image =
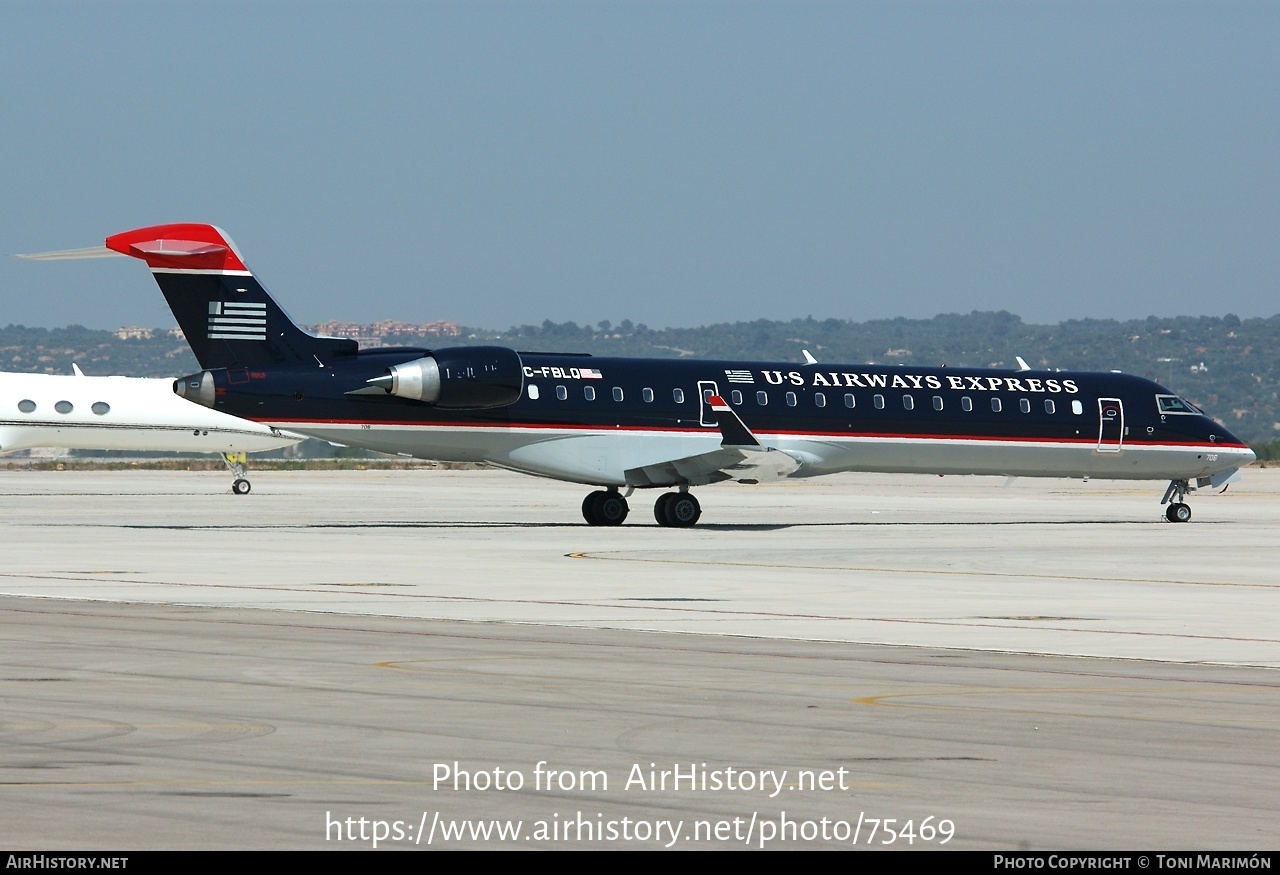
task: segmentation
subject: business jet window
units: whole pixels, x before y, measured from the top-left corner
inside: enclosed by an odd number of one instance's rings
[[[741,390],[732,390],[731,395],[732,405],[739,406],[743,404],[743,396]]]
[[[620,402],[623,401],[624,395],[622,387],[613,387],[612,392],[613,397],[616,402]]]
[[[820,408],[824,408],[826,404],[825,394],[817,391],[814,396],[815,405]]]
[[[650,388],[644,388],[642,391],[642,398],[645,403],[652,403],[654,400],[654,391]]]
[[[100,416],[107,414],[110,410],[109,404],[100,401],[92,404],[91,409],[93,413]]]
[[[873,397],[873,406],[878,410],[883,410],[885,406],[885,400],[883,395],[879,394],[875,394]]]
[[[1163,414],[1187,414],[1194,415],[1199,412],[1195,407],[1185,400],[1173,395],[1157,395],[1156,398],[1158,406],[1159,412]]]
[[[964,412],[972,412],[973,408],[973,403],[971,397],[967,396],[963,396],[961,399],[961,407]]]
[[[762,390],[757,392],[756,399],[758,405],[762,406],[766,406],[768,402],[768,397],[765,391]]]
[[[596,397],[595,387],[591,386],[584,386],[584,396],[587,401],[594,401]]]
[[[935,411],[942,411],[944,408],[944,402],[942,396],[933,396],[932,401],[932,406]]]
[[[55,409],[58,413],[67,414],[73,411],[74,407],[72,403],[62,399],[55,404]]]
[[[797,395],[793,392],[786,392],[786,402],[789,407],[795,407],[797,404]]]
[[[529,384],[528,389],[528,397],[532,400],[537,400],[539,397],[539,387],[535,384]]]
[[[29,399],[24,399],[18,403],[18,408],[21,412],[28,413],[34,412],[36,410],[37,406],[35,402]]]
[[[1054,414],[1056,410],[1055,402],[1051,399],[1045,399],[1044,404],[1044,409],[1047,414]]]
[[[563,401],[567,400],[568,392],[566,386],[561,385],[556,387],[556,396],[558,400]]]
[[[1073,415],[1083,415],[1083,406],[1081,401],[1077,399],[1071,401],[1071,407]]]
[[[904,394],[903,399],[903,407],[907,410],[914,410],[914,397],[909,394]]]
[[[684,394],[683,389],[677,388],[673,390],[673,399],[675,403],[680,404],[684,403]]]
[[[992,397],[991,402],[991,407],[992,411],[998,413],[1002,411],[1002,406],[1001,399]]]
[[[1023,398],[1019,400],[1019,407],[1021,412],[1025,414],[1030,413],[1031,409],[1031,405],[1029,399]]]
[[[844,395],[844,403],[847,408],[852,409],[855,407],[855,398],[852,393],[848,393]]]

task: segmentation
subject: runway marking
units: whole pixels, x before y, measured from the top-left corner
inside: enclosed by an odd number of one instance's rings
[[[910,575],[982,577],[1112,583],[1118,582],[1129,583],[1169,584],[1180,586],[1200,586],[1280,589],[1280,583],[1274,584],[1215,581],[1195,581],[1122,577],[1099,577],[1095,576],[971,570],[894,568],[889,567],[759,563],[718,560],[692,559],[671,559],[617,555],[608,555],[609,552],[620,553],[624,551],[580,551],[564,554],[567,558],[592,560],[684,565],[718,566],[788,570],[806,570]]]
[[[1127,714],[1104,714],[1070,711],[1027,710],[1023,709],[967,706],[890,701],[886,700],[1019,695],[1051,695],[1055,696],[1086,695],[1124,696],[1167,695],[1183,696],[1201,694],[1212,695],[1228,692],[1222,689],[1194,688],[992,688],[986,689],[889,694],[861,697],[850,700],[853,704],[884,707],[902,707],[933,710],[1036,715],[1050,718],[1059,717],[1078,717],[1164,723],[1228,723],[1232,725],[1273,725],[1280,723],[1280,719],[1254,720],[1226,720],[1216,715],[1197,717],[1180,716],[1176,718]],[[1274,689],[1254,688],[1256,692],[1275,693]]]
[[[160,781],[29,781],[0,781],[0,787],[11,788],[24,788],[47,787],[55,788],[76,787],[226,787],[249,786],[377,786],[382,785],[401,786],[432,786],[432,780],[376,779],[353,779],[317,780],[284,778],[269,780],[190,781],[186,780]]]
[[[392,634],[423,638],[467,641],[518,642],[535,645],[570,646],[604,651],[655,650],[670,653],[729,655],[746,658],[763,658],[837,664],[851,662],[893,666],[918,666],[926,664],[945,668],[1060,677],[1080,677],[1168,683],[1168,679],[1136,673],[1115,673],[993,664],[972,665],[970,659],[1000,657],[1015,651],[953,647],[931,647],[822,640],[805,641],[815,646],[851,645],[869,652],[852,655],[825,651],[817,654],[784,653],[772,648],[758,651],[708,647],[673,646],[669,641],[648,645],[653,635],[705,636],[721,634],[634,631],[637,640],[620,643],[600,641],[572,641],[516,635],[470,634],[433,629],[424,631],[397,629]],[[197,616],[143,616],[61,609],[7,608],[10,614],[32,614],[41,617],[78,617],[97,622],[102,618],[159,620],[172,623],[199,623],[273,629],[283,628],[365,635],[386,635],[391,630],[360,625],[346,626],[313,622],[263,622],[239,618],[226,620],[224,607],[172,605],[187,610],[197,607],[210,613]],[[1127,664],[1151,662],[1191,669],[1217,663],[1163,661],[1128,657],[1083,657],[1067,654],[1036,654],[1049,659],[1085,664],[1090,660],[1118,661]],[[452,627],[465,621],[397,616],[340,615],[352,622],[380,619],[392,622],[421,622]],[[1212,682],[1218,687],[1280,689],[1280,683],[1266,683],[1255,680],[1225,680]],[[901,647],[922,655],[920,659],[882,659],[869,654]],[[282,612],[244,607],[235,610],[299,619],[313,612],[301,611]],[[77,598],[16,596],[25,600],[88,602],[92,605],[123,603]],[[756,636],[736,635],[727,636],[745,642],[762,642],[776,648],[776,640]],[[497,624],[511,630],[550,624]],[[935,662],[942,658],[964,660],[956,663]],[[171,605],[139,603],[153,609]],[[565,629],[581,630],[575,626],[561,626]],[[1275,676],[1268,668],[1267,677]]]
[[[1265,638],[1113,629],[1107,630],[1042,625],[1032,626],[1003,623],[984,623],[958,620],[799,613],[702,607],[685,607],[669,604],[624,604],[615,598],[589,601],[518,599],[448,595],[428,593],[368,592],[350,589],[348,595],[368,598],[391,599],[397,598],[456,604],[517,605],[580,608],[629,612],[640,611],[716,618],[757,618],[767,620],[825,620],[829,621],[928,626],[967,629],[983,628],[1066,632],[1124,637],[1242,642],[1280,644],[1280,638]],[[276,586],[200,583],[146,580],[111,580],[113,584],[124,583],[157,587],[286,593],[331,594],[331,591],[300,586]],[[0,576],[25,580],[55,580],[79,583],[93,582],[91,578],[0,572]],[[100,600],[82,596],[36,595],[29,593],[0,592],[0,596],[28,598],[52,598],[85,601]],[[665,562],[669,560],[634,559],[594,556],[584,553],[570,553],[568,557],[612,561]],[[980,572],[951,572],[960,575],[985,576]],[[1004,652],[1040,652],[1003,647]],[[816,567],[820,570],[878,570],[874,569],[847,569]],[[563,621],[547,625],[572,626],[573,622]],[[761,566],[779,568],[805,568],[809,566]],[[1109,582],[1100,578],[1079,578],[1083,580]],[[99,599],[117,603],[121,599]],[[925,574],[933,572],[895,572]]]

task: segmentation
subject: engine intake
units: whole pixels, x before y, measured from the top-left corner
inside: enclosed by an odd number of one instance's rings
[[[434,350],[428,356],[389,368],[384,375],[369,380],[368,384],[381,388],[388,394],[443,408],[456,409],[479,409],[500,407],[515,403],[523,391],[523,367],[519,354],[510,348],[477,346]]]

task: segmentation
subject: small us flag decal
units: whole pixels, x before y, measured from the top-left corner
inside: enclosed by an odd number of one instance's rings
[[[215,301],[209,303],[208,335],[209,339],[266,340],[266,303],[260,303]]]
[[[725,372],[727,380],[732,383],[743,383],[750,384],[754,383],[754,379],[750,370],[731,370],[727,369]]]

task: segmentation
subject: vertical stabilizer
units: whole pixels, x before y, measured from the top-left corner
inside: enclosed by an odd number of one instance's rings
[[[353,340],[316,337],[297,326],[249,271],[231,239],[214,225],[182,223],[147,227],[113,235],[105,240],[108,249],[146,261],[201,367],[208,369],[299,363],[321,366],[334,357],[354,354],[359,346]]]

